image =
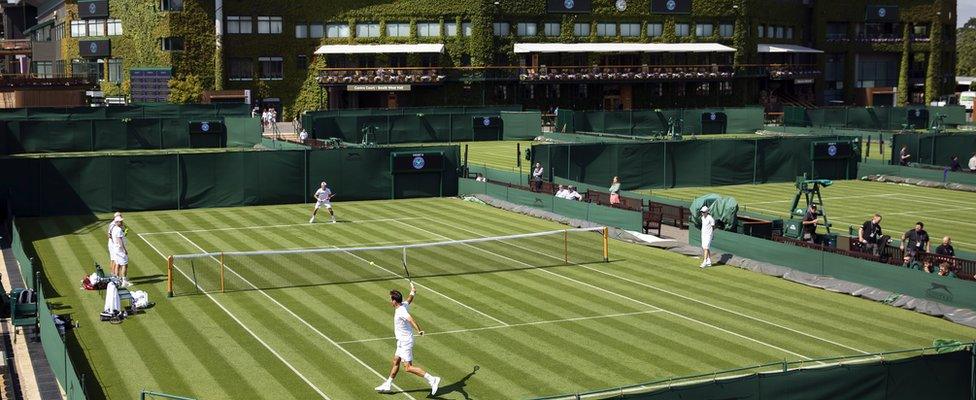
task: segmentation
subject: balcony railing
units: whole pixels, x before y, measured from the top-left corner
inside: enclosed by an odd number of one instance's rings
[[[49,76],[33,74],[2,74],[0,77],[0,87],[10,87],[14,88],[27,87],[65,87],[84,86],[89,85],[91,81],[83,77],[59,76]]]
[[[331,68],[321,70],[318,79],[321,85],[375,84],[402,84],[435,85],[444,82],[447,77],[437,68],[381,68]]]
[[[735,76],[731,65],[712,65],[656,66],[643,65],[639,66],[555,66],[525,67],[519,69],[518,80],[522,82],[563,82],[586,81],[664,81],[687,80],[707,81],[712,80],[729,80]]]
[[[834,35],[829,34],[825,37],[827,42],[836,43],[901,43],[904,37],[900,34],[860,34],[854,37],[848,37],[847,35],[833,34]],[[926,35],[911,35],[909,39],[913,42],[919,42],[923,43],[928,42],[932,39]]]
[[[31,42],[27,39],[2,39],[0,42],[0,55],[27,55],[31,54]]]

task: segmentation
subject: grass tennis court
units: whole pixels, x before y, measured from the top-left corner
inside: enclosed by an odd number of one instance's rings
[[[822,190],[826,213],[834,228],[842,234],[846,234],[849,225],[859,226],[877,211],[883,216],[882,226],[885,233],[898,240],[904,232],[914,227],[915,222],[923,221],[932,239],[933,252],[945,234],[951,236],[957,249],[976,251],[976,221],[969,217],[976,208],[976,194],[961,191],[927,188],[909,185],[863,181],[835,181],[833,185]],[[795,191],[794,183],[773,183],[758,185],[742,185],[652,190],[653,195],[689,200],[708,193],[734,197],[740,203],[740,208],[772,216],[787,217]]]
[[[427,398],[428,388],[424,380],[402,373],[395,383],[405,392],[381,396],[371,391],[386,375],[393,345],[388,289],[407,289],[407,281],[394,273],[377,274],[376,267],[396,272],[400,261],[397,255],[379,254],[303,262],[288,258],[268,258],[263,270],[241,271],[250,278],[273,282],[263,288],[165,297],[166,255],[186,253],[421,243],[553,230],[565,227],[453,198],[337,203],[338,224],[307,224],[309,206],[297,205],[128,213],[131,273],[136,289],[147,290],[156,306],[118,326],[96,321],[104,301],[98,293],[80,290],[79,281],[95,260],[105,263],[105,220],[77,216],[18,220],[26,238],[32,238],[53,287],[47,298],[82,322],[75,334],[88,359],[99,386],[110,399],[132,399],[142,388],[198,398]],[[431,248],[411,254],[410,264],[448,269],[457,264],[459,273],[420,273],[418,298],[410,311],[429,335],[416,340],[416,362],[443,378],[438,398],[520,398],[567,393],[782,360],[798,360],[929,346],[936,337],[971,341],[976,331],[951,322],[730,267],[699,270],[695,259],[636,245],[610,242],[610,263],[602,262],[600,235],[574,237],[569,256],[585,264],[565,265],[560,237]],[[363,269],[370,277],[359,281],[315,282],[330,268]]]

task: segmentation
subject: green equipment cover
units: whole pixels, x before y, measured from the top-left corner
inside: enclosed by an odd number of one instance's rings
[[[708,206],[710,213],[722,229],[730,230],[734,228],[737,223],[737,218],[739,207],[737,200],[731,197],[723,197],[716,194],[707,194],[693,200],[691,207],[691,223],[697,226],[701,227],[701,215],[700,210],[702,206]]]

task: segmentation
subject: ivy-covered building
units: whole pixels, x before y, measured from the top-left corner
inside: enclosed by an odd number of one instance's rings
[[[234,0],[49,0],[38,6],[32,69],[39,75],[86,75],[99,82],[106,94],[124,94],[138,100],[154,93],[152,83],[172,79],[175,91],[251,89],[253,98],[280,100],[287,114],[311,108],[390,107],[479,104],[522,104],[529,108],[636,108],[717,105],[764,104],[773,111],[784,103],[811,105],[837,103],[872,105],[927,102],[951,91],[953,82],[956,0],[292,0],[252,1]]]

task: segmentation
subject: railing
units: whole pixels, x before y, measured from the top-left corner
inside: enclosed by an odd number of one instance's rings
[[[772,239],[777,242],[846,256],[896,266],[902,266],[904,261],[904,253],[899,247],[888,244],[882,248],[877,256],[860,249],[860,245],[855,245],[853,250],[846,250],[774,235]],[[976,280],[976,260],[971,260],[939,255],[932,253],[925,253],[919,255],[915,260],[921,263],[931,263],[933,269],[932,273],[937,273],[941,263],[949,263],[949,270],[955,273],[959,278],[969,280]],[[856,243],[852,237],[852,244]]]
[[[0,54],[30,54],[32,48],[30,39],[4,39],[0,41]]]
[[[826,42],[835,42],[874,43],[901,43],[904,38],[902,34],[859,34],[853,37],[848,37],[848,35],[840,34],[836,34],[832,35],[826,35]],[[932,39],[927,35],[910,35],[910,41],[915,42],[928,42]]]
[[[707,65],[652,66],[648,65],[634,66],[544,66],[519,68],[518,81],[527,82],[566,81],[633,81],[662,80],[666,81],[677,80],[727,80],[733,78],[734,74],[732,66],[711,64]]]
[[[437,68],[410,67],[406,68],[389,68],[379,67],[377,68],[332,68],[320,70],[319,83],[323,85],[373,84],[439,84],[445,80],[446,76]]]
[[[38,74],[31,73],[29,74],[0,74],[0,87],[34,87],[67,86],[81,86],[89,84],[90,80],[85,77],[80,77],[65,75],[60,75],[56,76],[52,75]]]

